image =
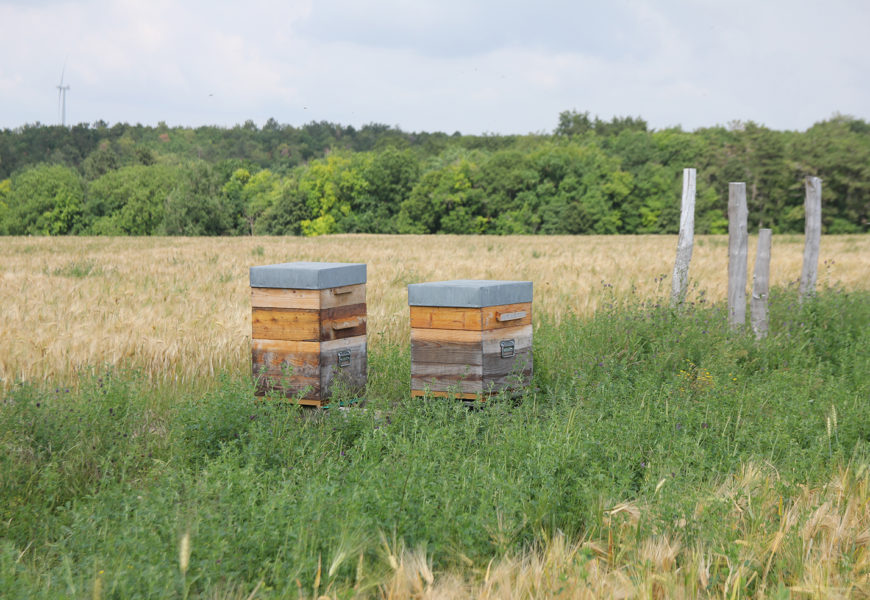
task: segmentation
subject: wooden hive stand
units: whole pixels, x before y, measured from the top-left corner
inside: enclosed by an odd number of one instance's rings
[[[337,383],[356,393],[365,388],[367,375],[366,300],[366,264],[353,263],[297,262],[250,267],[252,317],[252,372],[256,382],[257,394],[275,393],[298,400],[300,404],[322,406],[329,403],[333,391]]]
[[[505,390],[518,391],[530,385],[532,374],[532,281],[456,280],[408,285],[411,333],[411,392],[413,396],[429,395],[484,400],[489,396]]]

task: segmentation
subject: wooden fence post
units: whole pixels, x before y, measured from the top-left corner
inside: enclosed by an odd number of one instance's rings
[[[772,233],[771,229],[764,228],[759,230],[753,279],[752,294],[750,301],[750,314],[751,324],[757,339],[761,339],[767,336],[769,325],[768,319],[769,315],[768,305],[771,247]]]
[[[729,201],[728,205],[729,227],[728,297],[729,321],[732,329],[739,329],[745,325],[746,317],[746,293],[748,248],[746,188],[743,182],[731,182],[729,186]]]
[[[680,225],[677,251],[672,280],[671,306],[676,307],[681,306],[686,298],[688,286],[688,274],[693,248],[694,220],[696,184],[696,168],[684,168],[683,173],[683,181]]]
[[[817,177],[807,177],[805,183],[806,190],[805,203],[805,243],[802,272],[799,289],[799,297],[800,301],[814,294],[816,285],[821,232],[821,179]]]

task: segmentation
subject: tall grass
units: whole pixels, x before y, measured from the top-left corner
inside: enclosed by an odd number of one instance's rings
[[[535,286],[535,313],[557,320],[568,314],[587,317],[610,302],[611,295],[653,299],[666,294],[676,246],[676,236],[494,237],[454,236],[342,236],[323,238],[3,238],[0,249],[0,387],[7,388],[20,380],[53,380],[70,377],[81,370],[103,364],[134,366],[154,382],[203,382],[222,370],[239,376],[249,369],[250,319],[248,269],[251,265],[300,260],[331,261],[360,261],[368,263],[368,326],[370,347],[406,344],[409,334],[406,289],[408,283],[458,278],[531,279]],[[866,287],[870,236],[825,236],[822,246],[822,282],[839,282],[847,289]],[[725,297],[728,243],[723,236],[699,236],[689,274],[695,285],[688,299],[716,301]],[[772,253],[772,284],[783,286],[800,277],[802,254],[802,236],[775,236]]]
[[[255,401],[249,378],[229,370],[212,385],[154,385],[147,372],[109,368],[76,379],[77,386],[18,384],[4,392],[0,418],[0,589],[5,597],[333,597],[337,598],[720,597],[856,596],[870,591],[870,447],[870,292],[830,288],[800,305],[792,288],[780,286],[772,296],[772,336],[761,341],[728,330],[723,306],[700,298],[680,314],[643,297],[602,292],[600,310],[592,316],[537,314],[534,385],[520,398],[499,397],[475,409],[441,399],[408,397],[408,345],[383,340],[373,348],[365,409],[310,411],[275,400]]]

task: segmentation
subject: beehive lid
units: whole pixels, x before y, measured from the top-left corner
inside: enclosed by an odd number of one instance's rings
[[[533,294],[532,281],[470,280],[451,280],[453,281],[430,282],[418,284],[409,284],[408,289],[408,300],[410,306],[425,306],[475,308],[531,302]]]
[[[362,263],[294,262],[250,267],[250,287],[257,287],[293,289],[324,289],[366,283],[366,264]]]

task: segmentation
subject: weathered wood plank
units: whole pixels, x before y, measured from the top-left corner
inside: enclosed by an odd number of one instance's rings
[[[367,340],[366,335],[323,342],[320,346],[321,372],[321,386],[323,399],[327,399],[332,393],[334,386],[339,384],[345,386],[353,392],[360,392],[365,388],[367,379]],[[339,356],[339,352],[349,353],[344,355],[349,363],[344,366],[340,365],[343,358]]]
[[[321,396],[321,381],[319,376],[315,377],[302,377],[296,376],[289,378],[278,378],[262,376],[255,376],[255,383],[256,387],[255,394],[261,396],[267,393],[277,393],[282,396],[289,398],[295,398],[300,396],[305,399],[314,400],[319,400]]]
[[[531,381],[533,372],[531,368],[529,368],[520,372],[494,376],[485,378],[483,382],[483,388],[484,392],[491,394],[504,390],[519,390],[529,385]]]
[[[532,367],[532,349],[533,333],[532,324],[523,326],[501,329],[484,332],[483,349],[483,362],[485,383],[489,376],[504,375],[522,372]],[[502,357],[502,345],[503,341],[514,341],[514,355],[509,357]]]
[[[320,298],[320,308],[325,309],[358,304],[365,304],[366,300],[366,284],[358,284],[354,285],[346,286],[335,288],[330,288],[318,291]]]
[[[532,349],[531,346],[519,349],[516,349],[512,357],[502,358],[500,352],[485,354],[483,358],[483,370],[484,380],[488,381],[491,377],[522,373],[532,368]]]
[[[445,377],[475,379],[480,380],[483,373],[483,369],[482,365],[474,365],[455,363],[412,363],[411,370],[412,377],[416,376],[423,377]]]
[[[317,310],[321,308],[320,290],[299,290],[276,288],[262,288],[252,287],[251,292],[251,303],[253,308],[274,308]]]
[[[805,298],[814,294],[816,286],[821,233],[821,205],[822,183],[819,177],[807,177],[805,184],[806,191],[805,200],[805,245],[803,259],[802,271],[799,288],[799,297],[801,301]]]
[[[683,172],[683,186],[681,206],[681,215],[677,251],[672,279],[671,305],[675,307],[682,305],[685,300],[688,288],[688,274],[693,248],[694,221],[696,186],[696,169],[687,167]]]
[[[410,391],[412,397],[422,397],[427,395],[434,397],[441,397],[445,398],[449,397],[466,400],[486,400],[486,396],[478,393],[456,393],[443,391],[425,390],[418,390],[414,389]]]
[[[300,342],[277,340],[256,340],[252,341],[252,370],[255,375],[262,373],[274,377],[288,374],[310,377],[320,376],[320,345],[316,342]]]
[[[509,339],[514,339],[516,349],[522,348],[531,347],[532,343],[533,332],[532,325],[528,324],[514,327],[497,329],[483,332],[482,336],[484,353],[491,353],[496,351],[500,351],[500,342]]]
[[[259,308],[252,308],[252,339],[264,339],[298,341],[318,341],[320,337],[320,311],[297,309]]]
[[[531,381],[532,371],[530,369],[519,374],[522,382],[518,384],[517,376],[511,375],[491,378],[483,382],[465,381],[428,380],[424,378],[412,377],[411,396],[422,396],[426,394],[441,397],[453,396],[465,399],[484,399],[488,396],[506,390],[520,390]]]
[[[758,340],[767,336],[768,330],[768,305],[771,247],[772,233],[771,229],[760,229],[758,237],[756,260],[754,269],[752,293],[750,301],[750,322]]]
[[[745,183],[731,182],[729,186],[729,201],[728,206],[729,228],[728,296],[729,323],[734,330],[743,327],[746,321],[746,293],[748,258],[747,208]]]
[[[325,341],[366,335],[367,311],[366,303],[335,307],[321,310],[320,315],[320,340]]]
[[[462,342],[444,341],[436,339],[415,339],[412,335],[411,344],[411,356],[412,364],[421,363],[455,363],[473,365],[481,365],[483,359],[482,344],[480,340],[472,342]]]
[[[480,343],[483,338],[484,332],[477,330],[435,329],[411,329],[411,341],[433,341],[449,343]]]
[[[320,397],[320,344],[316,342],[305,342],[278,340],[262,340],[254,339],[252,343],[252,372],[256,385],[258,395],[263,395],[268,391],[277,391],[287,397],[295,397],[304,391],[306,398],[315,399]]]
[[[483,391],[482,381],[478,378],[477,380],[473,380],[443,376],[436,377],[432,376],[418,377],[412,375],[411,382],[411,390],[429,390],[433,392],[437,391],[475,394]]]

